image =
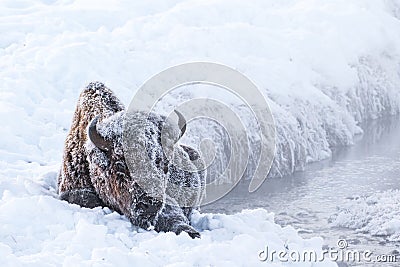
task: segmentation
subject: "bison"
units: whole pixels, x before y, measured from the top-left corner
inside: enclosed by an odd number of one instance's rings
[[[204,194],[205,173],[199,153],[192,148],[184,145],[176,145],[179,138],[185,133],[186,123],[182,115],[175,111],[179,120],[177,124],[164,116],[153,113],[149,114],[141,111],[133,112],[126,112],[123,105],[110,89],[102,83],[96,82],[88,85],[80,95],[73,119],[71,128],[65,142],[63,162],[58,181],[60,199],[86,207],[106,206],[126,216],[135,225],[145,229],[153,229],[157,231],[171,231],[177,233],[186,232],[193,238],[201,236],[190,224],[190,216],[193,210],[198,208]],[[131,142],[129,147],[123,144],[127,131]],[[172,150],[172,158],[167,156],[166,149]],[[167,139],[166,145],[161,143],[165,135]],[[190,169],[181,168],[182,162]]]

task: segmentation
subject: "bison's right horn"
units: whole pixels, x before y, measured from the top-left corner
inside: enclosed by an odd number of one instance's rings
[[[99,115],[97,115],[91,122],[88,128],[88,136],[91,141],[95,146],[104,151],[108,151],[112,145],[110,141],[107,140],[102,136],[98,133],[96,126],[98,121]]]
[[[186,119],[184,117],[179,111],[175,110],[174,110],[175,112],[178,116],[178,125],[181,131],[181,133],[180,138],[185,133],[186,129]]]

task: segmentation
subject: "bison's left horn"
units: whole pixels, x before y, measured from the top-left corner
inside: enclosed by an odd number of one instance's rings
[[[111,145],[112,145],[110,141],[107,140],[102,136],[98,133],[96,126],[98,121],[99,115],[97,115],[91,122],[88,128],[88,136],[92,143],[97,147],[102,150],[107,151],[110,149]]]
[[[182,114],[180,112],[176,110],[174,110],[175,112],[178,116],[178,125],[181,131],[181,135],[179,136],[183,136],[184,132],[185,134],[186,128],[186,120]]]

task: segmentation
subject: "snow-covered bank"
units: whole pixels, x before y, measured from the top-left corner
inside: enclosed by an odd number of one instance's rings
[[[316,84],[312,94],[307,97],[289,97],[288,110],[280,110],[282,115],[275,116],[277,123],[278,138],[276,158],[270,176],[282,176],[304,167],[306,163],[322,160],[330,156],[332,147],[352,145],[355,135],[363,132],[359,125],[362,121],[398,114],[400,110],[400,70],[399,58],[394,59],[383,54],[378,57],[369,56],[361,58],[348,69],[355,72],[353,76],[357,77],[353,85],[347,88],[326,84]]]
[[[5,1],[0,8],[0,26],[3,32],[0,44],[0,59],[1,117],[3,124],[0,156],[7,162],[14,162],[19,159],[47,164],[55,164],[60,158],[63,139],[70,124],[72,113],[78,93],[89,81],[102,80],[128,104],[135,90],[148,78],[167,67],[184,62],[198,60],[216,61],[237,68],[253,80],[268,98],[277,124],[277,154],[270,176],[280,176],[302,168],[306,163],[323,159],[331,154],[330,146],[351,144],[354,135],[362,131],[356,124],[362,120],[399,112],[400,103],[399,51],[400,43],[400,22],[398,18],[399,2],[392,0],[370,1],[359,0],[353,1],[338,0],[320,4],[312,0],[260,1],[245,2],[220,0],[212,2],[194,1],[174,1],[160,2],[157,6],[121,1],[113,1],[100,5],[86,1],[24,1]],[[178,99],[185,100],[181,97],[171,97],[169,105],[179,104]]]
[[[346,206],[339,208],[338,213],[332,217],[332,225],[340,227],[345,227],[355,229],[359,232],[365,232],[371,235],[382,236],[387,236],[388,241],[400,241],[400,192],[397,190],[392,190],[384,192],[376,193],[369,196],[356,197],[348,202]]]
[[[274,223],[273,214],[261,209],[251,211],[247,210],[235,215],[211,214],[195,214],[192,219],[194,227],[201,231],[203,238],[194,240],[184,234],[177,236],[173,233],[159,233],[137,229],[124,217],[106,208],[86,209],[60,201],[52,196],[53,192],[44,190],[39,184],[34,185],[20,182],[18,195],[6,190],[0,202],[0,266],[25,266],[227,266],[265,266],[269,262],[260,262],[257,254],[267,246],[271,250],[282,251],[286,247],[300,251],[315,250],[317,254],[322,252],[322,238],[315,238],[307,240],[302,239],[292,227],[283,228]],[[337,266],[331,262],[307,263],[297,264],[276,262],[273,266]],[[42,177],[41,182],[45,184],[46,177]],[[54,178],[55,174],[48,174]]]

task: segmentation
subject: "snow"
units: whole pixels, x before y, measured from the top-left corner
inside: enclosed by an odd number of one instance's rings
[[[116,93],[127,106],[137,88],[151,76],[170,66],[189,61],[214,61],[236,68],[253,80],[268,99],[277,127],[277,150],[271,176],[282,176],[304,167],[306,163],[320,160],[331,156],[331,146],[352,144],[355,135],[362,133],[359,122],[400,112],[400,33],[400,3],[396,0],[338,0],[334,1],[296,0],[275,1],[271,0],[160,1],[153,5],[140,1],[115,0],[100,4],[96,1],[54,0],[5,0],[0,7],[0,119],[2,123],[0,145],[0,257],[8,265],[63,264],[145,264],[154,265],[169,264],[177,266],[187,263],[202,265],[211,264],[254,265],[259,264],[256,253],[268,242],[280,249],[288,238],[301,247],[321,248],[321,240],[302,240],[292,228],[280,228],[264,210],[247,211],[234,215],[204,215],[203,239],[194,241],[183,235],[136,232],[125,218],[102,209],[86,210],[55,199],[56,174],[60,166],[63,144],[80,90],[91,81],[101,80]],[[193,86],[166,96],[160,110],[172,107],[191,97],[214,94],[210,89],[198,90]],[[251,143],[257,144],[256,124],[243,104],[229,99],[233,109],[238,111],[249,127]],[[194,132],[200,137],[209,133],[217,137],[223,135],[218,129],[198,126],[194,123],[188,127],[186,141],[195,143]],[[398,234],[398,222],[387,221],[388,233]],[[226,159],[222,159],[216,168],[222,168]],[[217,97],[228,99],[222,91]]]
[[[400,240],[400,192],[399,190],[390,190],[388,191],[375,193],[368,196],[355,196],[353,199],[349,200],[346,206],[338,208],[338,213],[331,217],[331,221],[332,225],[354,229],[358,232],[368,233],[369,235],[378,236],[386,236],[388,240],[396,242]]]
[[[307,240],[300,238],[295,229],[288,227],[282,228],[274,223],[273,214],[269,213],[262,209],[254,210],[245,210],[235,215],[213,214],[196,214],[193,219],[194,226],[202,232],[202,238],[193,240],[187,235],[177,236],[173,233],[157,233],[153,231],[146,231],[133,227],[126,218],[106,208],[88,209],[62,202],[49,195],[39,195],[20,198],[14,196],[10,192],[3,194],[0,206],[0,241],[0,251],[2,266],[116,266],[130,266],[134,265],[147,266],[185,266],[189,264],[197,266],[213,265],[218,266],[228,264],[232,266],[256,266],[262,264],[258,259],[257,253],[267,245],[270,249],[283,250],[285,245],[299,249],[315,249],[320,252],[322,244],[322,238],[314,238]],[[326,262],[315,265],[307,262],[301,266],[336,266],[332,263]],[[277,263],[275,266],[293,266],[289,264],[281,265]]]
[[[399,1],[351,1],[339,0],[321,4],[311,0],[293,1],[255,1],[251,3],[221,0],[212,2],[194,1],[167,1],[154,6],[123,1],[115,1],[100,5],[92,5],[86,1],[15,1],[7,1],[0,9],[0,21],[3,32],[0,48],[1,66],[1,118],[8,126],[3,130],[2,153],[8,158],[47,162],[55,159],[65,134],[63,129],[68,129],[72,110],[79,91],[90,81],[100,80],[116,92],[127,105],[138,87],[151,76],[169,66],[187,61],[211,60],[232,66],[251,78],[268,98],[277,124],[277,153],[271,176],[281,176],[303,168],[306,163],[323,159],[331,156],[331,146],[352,144],[354,135],[363,132],[357,124],[363,120],[399,112],[400,100],[400,78],[398,73],[400,40],[398,15]],[[169,99],[171,105],[178,105],[175,95]],[[18,127],[23,121],[28,127]]]

